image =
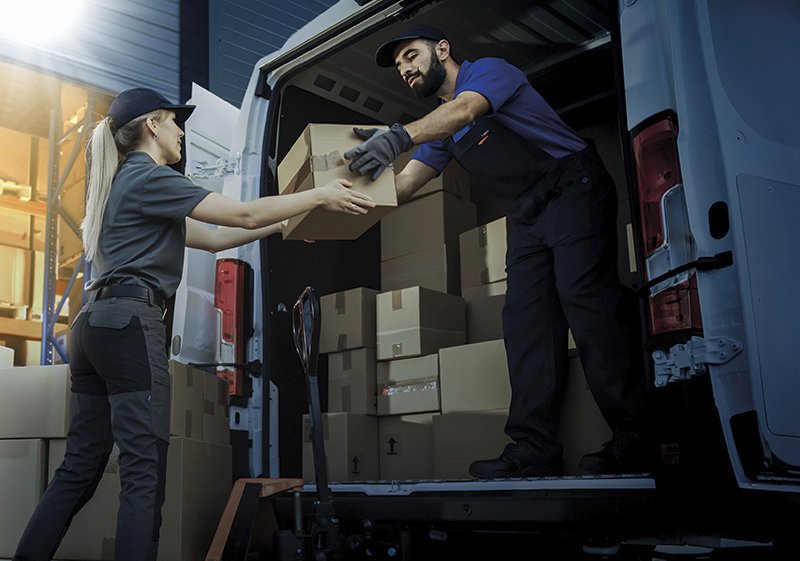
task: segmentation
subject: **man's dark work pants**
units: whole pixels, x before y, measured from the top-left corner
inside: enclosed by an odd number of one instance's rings
[[[634,380],[622,311],[625,294],[618,277],[616,220],[617,200],[613,184],[601,164],[582,154],[573,156],[561,178],[569,181],[559,185],[560,194],[549,201],[538,216],[529,223],[510,224],[506,259],[507,289],[503,318],[504,333],[513,395],[505,431],[512,439],[531,448],[530,452],[544,463],[561,460],[562,446],[555,438],[560,412],[562,387],[567,368],[567,327],[572,331],[591,392],[613,431],[628,428],[640,400],[640,385]]]
[[[73,517],[92,496],[102,476],[114,443],[118,445],[121,489],[114,557],[116,561],[147,561],[156,559],[164,491],[169,429],[170,381],[165,345],[165,329],[160,308],[142,301],[120,298],[110,298],[89,303],[83,308],[72,326],[69,353],[72,384],[71,419],[64,460],[55,473],[25,530],[13,557],[14,561],[51,561]]]

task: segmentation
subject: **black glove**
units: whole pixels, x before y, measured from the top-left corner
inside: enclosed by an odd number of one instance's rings
[[[400,154],[412,148],[413,143],[409,134],[401,124],[395,123],[387,130],[353,128],[354,133],[366,141],[345,153],[344,157],[352,161],[349,166],[350,170],[361,176],[371,174],[371,180],[376,180],[385,169],[392,164],[393,160]]]

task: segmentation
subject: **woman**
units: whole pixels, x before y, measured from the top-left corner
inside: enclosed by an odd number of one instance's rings
[[[172,104],[152,89],[138,88],[123,91],[111,104],[107,117],[98,123],[87,149],[88,191],[86,215],[82,227],[86,258],[93,261],[96,276],[87,286],[89,299],[72,324],[69,353],[72,382],[71,421],[64,458],[28,524],[14,556],[15,561],[50,561],[73,517],[92,496],[103,473],[114,442],[118,444],[121,490],[114,558],[118,561],[141,561],[156,559],[164,489],[169,428],[170,382],[163,315],[165,301],[174,294],[180,281],[185,245],[214,252],[242,245],[280,231],[280,222],[318,206],[348,214],[363,214],[375,205],[368,196],[349,189],[350,181],[334,180],[320,188],[293,194],[241,202],[208,191],[167,166],[181,160],[182,125],[195,107]],[[229,227],[213,230],[203,227],[199,222]]]

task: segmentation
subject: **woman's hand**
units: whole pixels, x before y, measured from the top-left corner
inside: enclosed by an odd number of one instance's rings
[[[375,203],[369,196],[357,191],[350,189],[352,182],[344,179],[333,179],[323,186],[315,190],[320,196],[319,205],[326,209],[337,212],[342,212],[354,215],[366,214],[370,208],[375,208]]]

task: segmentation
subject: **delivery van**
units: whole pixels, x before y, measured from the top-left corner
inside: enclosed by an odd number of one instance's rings
[[[692,543],[692,534],[718,546],[726,539],[773,545],[783,543],[782,523],[797,517],[800,494],[800,376],[791,351],[800,334],[800,237],[797,226],[800,207],[800,115],[794,106],[800,81],[795,52],[800,9],[794,1],[654,0],[494,0],[340,0],[256,64],[239,110],[195,86],[191,102],[199,106],[187,125],[187,175],[212,189],[242,200],[278,193],[278,165],[309,124],[365,125],[415,121],[435,107],[435,100],[414,98],[394,71],[374,64],[374,50],[401,27],[418,22],[438,26],[448,35],[457,61],[496,55],[519,67],[572,128],[594,141],[615,182],[619,198],[619,274],[638,301],[633,320],[641,337],[642,368],[649,385],[647,419],[654,458],[651,472],[621,476],[496,480],[448,479],[334,480],[331,485],[336,511],[342,522],[386,524],[400,532],[423,527],[424,540],[444,540],[450,531],[506,534],[557,527],[593,538],[604,535]],[[281,240],[280,235],[215,256],[188,249],[183,283],[176,298],[171,357],[182,362],[212,364],[232,381],[231,427],[238,476],[300,477],[302,463],[302,416],[308,411],[303,372],[292,341],[290,310],[305,285],[324,296],[360,287],[381,291],[381,229],[378,223],[355,240]],[[502,210],[472,181],[468,194],[476,209],[476,226],[502,219]],[[292,497],[276,503],[280,520],[289,515]],[[307,480],[303,504],[312,509],[315,487]],[[585,407],[564,412],[580,420]],[[323,357],[319,369],[324,380],[327,366]]]

